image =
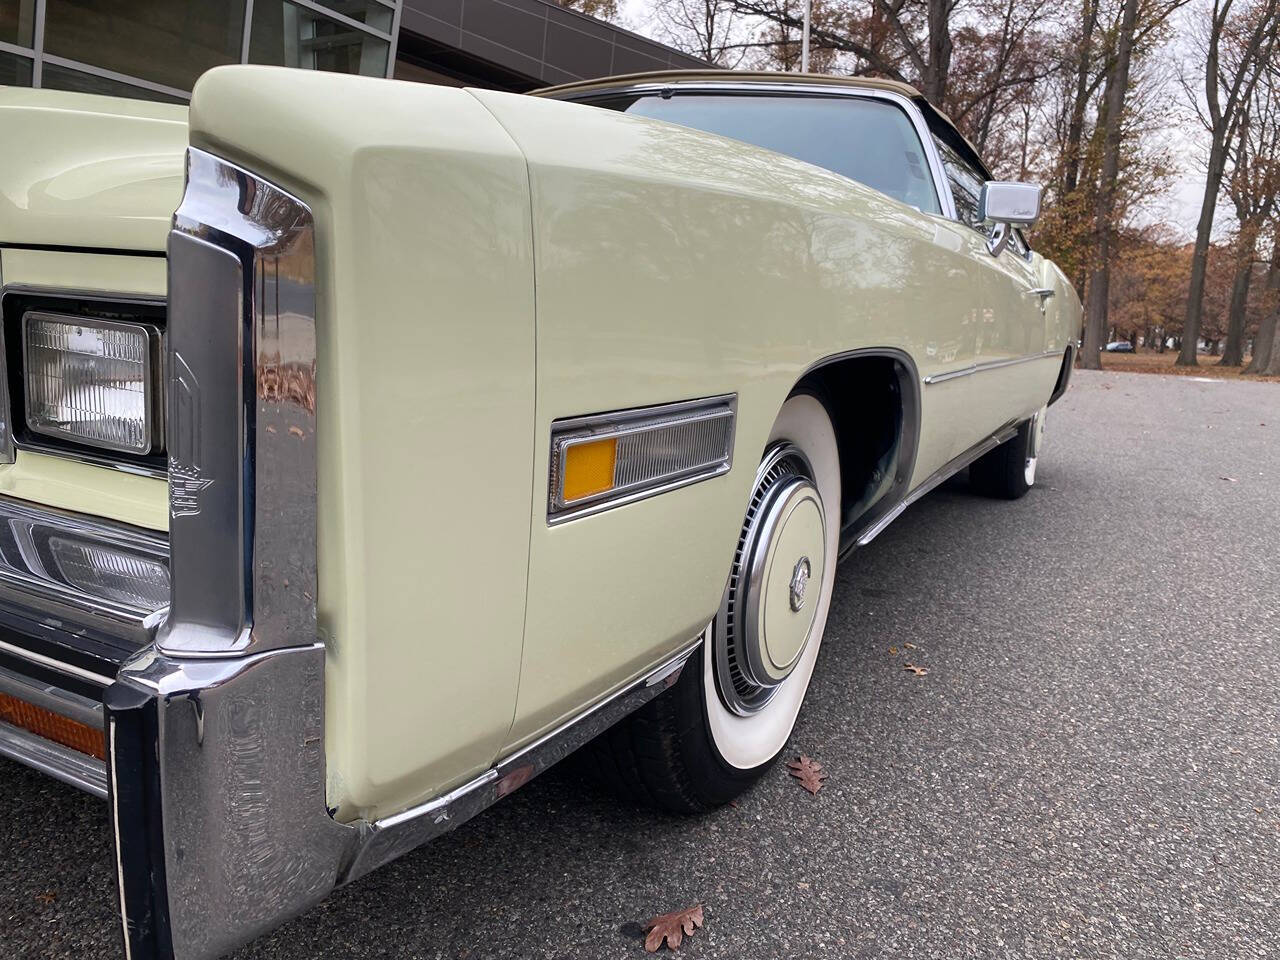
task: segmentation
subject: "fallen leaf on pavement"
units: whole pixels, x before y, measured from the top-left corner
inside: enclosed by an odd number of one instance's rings
[[[52,904],[56,899],[56,893],[52,891],[47,891],[36,895],[35,899],[40,902],[46,904]]]
[[[891,646],[889,649],[889,653],[892,655],[896,655],[898,652],[898,648],[895,646]]]
[[[823,787],[828,775],[820,763],[807,755],[802,754],[796,759],[787,763],[788,770],[791,776],[800,781],[800,785],[811,794],[815,795]]]
[[[654,917],[646,926],[647,936],[645,942],[645,950],[651,953],[656,952],[665,940],[669,949],[678,950],[685,936],[691,936],[697,928],[703,926],[704,921],[703,906],[698,904],[691,907]]]
[[[928,674],[928,669],[923,667],[918,666],[911,663],[904,664],[904,669],[911,672],[917,676],[924,676]]]
[[[909,649],[913,650],[918,648],[914,643],[907,642],[903,644],[904,649]]]

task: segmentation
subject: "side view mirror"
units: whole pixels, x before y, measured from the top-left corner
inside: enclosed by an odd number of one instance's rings
[[[1007,244],[1010,229],[1017,227],[1028,228],[1034,225],[1040,214],[1042,189],[1039,185],[1019,182],[987,181],[982,188],[979,201],[979,215],[981,219],[995,222],[996,226],[988,245],[993,256],[998,256]]]

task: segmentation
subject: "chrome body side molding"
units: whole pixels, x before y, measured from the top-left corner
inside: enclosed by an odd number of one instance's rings
[[[323,647],[317,644],[234,659],[173,659],[150,651],[125,670],[126,679],[108,689],[106,697],[111,816],[116,837],[118,875],[126,940],[131,957],[200,960],[217,957],[305,911],[334,889],[459,826],[515,790],[675,683],[705,633],[633,682],[465,784],[416,807],[376,822],[337,823],[326,808],[323,736]]]
[[[923,382],[929,385],[935,384],[971,375],[977,373],[1041,360],[1052,357],[1056,358],[1061,356],[1060,350],[1049,350],[1034,355],[974,363],[961,368],[925,376]]]
[[[912,504],[917,501],[964,468],[1017,433],[1018,421],[1011,421],[993,434],[942,466],[917,486],[882,517],[863,532],[857,540],[857,546],[865,546],[873,540]]]

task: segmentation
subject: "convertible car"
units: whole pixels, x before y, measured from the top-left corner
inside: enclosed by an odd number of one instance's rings
[[[785,748],[819,658],[837,562],[874,538],[916,499],[965,466],[980,493],[1017,499],[1035,484],[1047,408],[1067,389],[1081,308],[1069,282],[1024,239],[1040,208],[1037,187],[994,180],[966,139],[912,88],[892,82],[795,75],[692,73],[629,76],[518,95],[238,65],[207,72],[187,109],[50,91],[0,90],[0,259],[4,357],[0,379],[0,753],[107,799],[113,832],[126,957],[216,958],[315,904],[330,892],[462,822],[579,747],[627,795],[675,812],[707,811],[749,788]]]

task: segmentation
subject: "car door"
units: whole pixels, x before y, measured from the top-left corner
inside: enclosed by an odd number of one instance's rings
[[[1039,383],[1039,372],[1020,361],[1041,356],[1045,351],[1048,318],[1038,262],[1019,231],[1013,231],[1007,244],[995,255],[988,246],[994,232],[992,224],[983,221],[979,209],[982,186],[990,177],[955,133],[935,122],[930,125],[952,198],[957,221],[965,225],[982,249],[975,262],[982,275],[983,307],[976,333],[973,369],[962,392],[971,417],[969,428],[975,443],[1007,423],[1028,413],[1028,405],[1033,403]]]

